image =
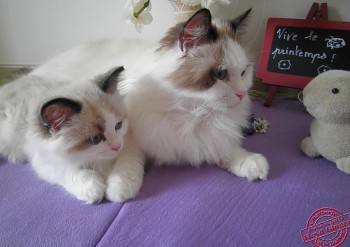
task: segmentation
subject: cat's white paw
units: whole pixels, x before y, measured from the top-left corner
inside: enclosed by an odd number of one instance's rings
[[[8,155],[7,159],[12,163],[21,164],[25,163],[26,159],[27,158],[23,155],[20,155],[11,153],[11,154]]]
[[[90,204],[91,203],[96,203],[101,202],[103,198],[106,190],[106,185],[102,177],[99,176],[95,171],[89,170],[85,170],[73,177],[70,186],[72,186],[75,188],[68,188],[66,189],[78,198],[78,199]]]
[[[339,170],[343,171],[345,173],[350,174],[350,157],[346,157],[346,158],[336,160],[336,164]]]
[[[246,177],[249,181],[254,181],[252,180],[259,179],[266,180],[268,175],[269,169],[269,165],[266,159],[263,155],[254,153],[252,153],[240,162],[239,167],[239,171],[238,175],[242,177]]]
[[[107,199],[111,201],[119,202],[123,202],[133,198],[137,196],[141,187],[143,178],[131,177],[119,174],[113,174],[113,176],[109,177],[107,185],[106,196]]]

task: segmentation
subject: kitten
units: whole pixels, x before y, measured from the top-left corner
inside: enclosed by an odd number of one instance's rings
[[[216,164],[234,174],[251,180],[267,178],[269,167],[268,163],[263,155],[246,151],[241,146],[242,133],[240,129],[247,124],[251,103],[247,93],[252,84],[253,66],[247,55],[242,34],[242,29],[250,10],[231,21],[212,19],[209,11],[205,9],[199,11],[186,22],[173,27],[160,42],[159,46],[152,55],[147,55],[135,65],[127,67],[125,80],[120,82],[119,86],[124,95],[134,142],[138,144],[142,152],[133,153],[130,146],[126,145],[122,151],[115,167],[123,162],[127,162],[134,167],[141,169],[146,158],[151,158],[157,165],[189,165],[198,166],[204,163]],[[119,193],[111,187],[107,189],[106,196],[113,200]],[[137,183],[128,182],[130,189],[137,193]]]
[[[92,80],[85,80],[74,83],[69,79],[61,81],[51,77],[48,70],[46,76],[36,76],[36,69],[31,73],[5,85],[0,88],[0,155],[7,158],[13,162],[20,163],[28,160],[38,175],[49,183],[61,185],[70,193],[79,199],[88,203],[101,202],[107,187],[106,180],[124,143],[124,137],[128,128],[128,122],[124,105],[120,96],[116,89],[119,75],[123,71],[123,67],[119,67],[103,75],[97,76]]]

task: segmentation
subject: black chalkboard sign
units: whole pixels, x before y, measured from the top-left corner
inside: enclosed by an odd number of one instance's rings
[[[275,18],[270,18],[268,21],[257,74],[257,77],[262,79],[264,83],[271,85],[283,86],[295,88],[304,88],[311,79],[323,72],[332,69],[350,70],[350,23],[345,22],[320,21],[295,19]]]
[[[267,67],[267,71],[285,74],[297,75],[309,77],[314,77],[328,70],[337,69],[350,70],[350,31],[322,29],[318,28],[291,27],[287,26],[277,26],[274,31],[275,35],[272,41],[271,50]]]

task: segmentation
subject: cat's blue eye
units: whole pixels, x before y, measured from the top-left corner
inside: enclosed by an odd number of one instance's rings
[[[118,122],[115,126],[115,130],[117,130],[121,129],[122,125],[122,121]]]
[[[226,78],[227,74],[227,70],[225,69],[217,69],[216,71],[215,69],[214,76],[216,80],[222,80]]]
[[[94,145],[96,145],[103,141],[104,139],[105,141],[105,137],[101,134],[98,134],[94,136],[89,139],[90,143]]]
[[[242,75],[243,77],[246,72],[246,69],[244,69],[245,70],[241,73],[241,77]]]

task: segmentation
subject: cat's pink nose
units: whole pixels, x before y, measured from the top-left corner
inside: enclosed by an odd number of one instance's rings
[[[119,151],[121,147],[121,144],[118,144],[114,146],[113,145],[112,150],[117,151]]]
[[[241,91],[239,92],[234,93],[236,94],[236,95],[240,100],[241,102],[242,100],[246,95],[247,93],[245,91]]]

